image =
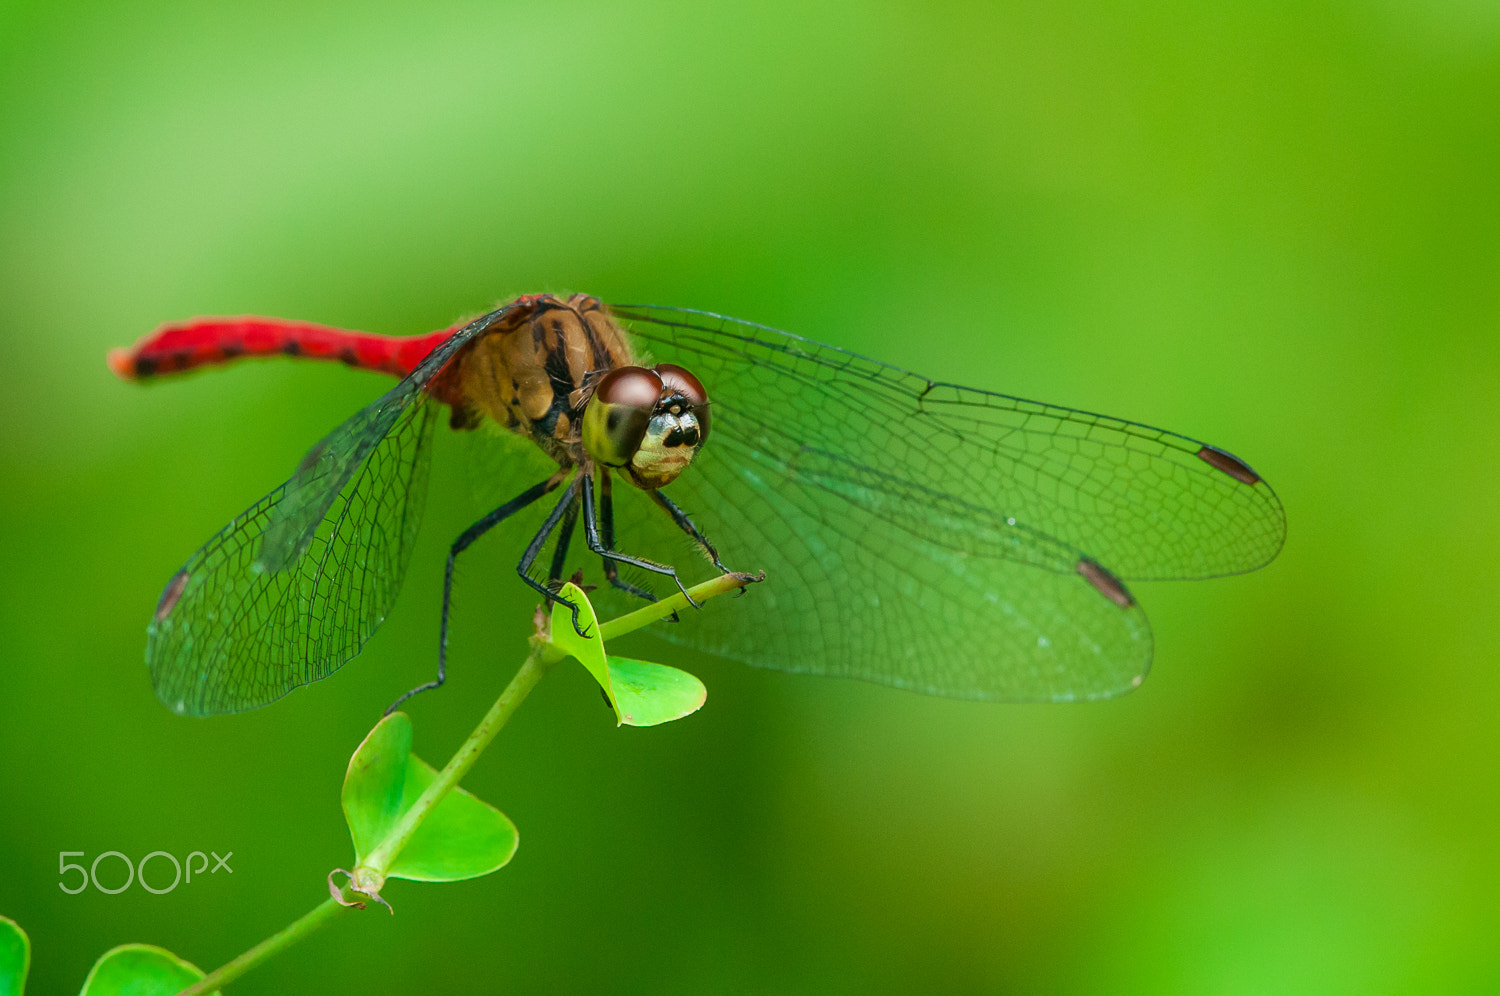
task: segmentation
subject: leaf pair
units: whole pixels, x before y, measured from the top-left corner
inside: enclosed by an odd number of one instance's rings
[[[355,849],[357,867],[351,878],[355,880],[372,852],[383,843],[403,815],[438,776],[435,768],[411,753],[412,727],[408,715],[398,712],[384,717],[363,741],[351,759],[342,792],[342,804]],[[434,807],[387,869],[382,870],[383,876],[430,882],[456,881],[485,875],[505,865],[515,853],[518,842],[517,828],[502,812],[463,789],[455,788]],[[378,899],[378,892],[365,894]]]
[[[607,654],[599,634],[600,627],[592,606],[579,588],[569,582],[559,592],[562,598],[579,605],[579,625],[589,636],[579,636],[572,623],[571,610],[560,603],[553,603],[550,641],[554,647],[578,660],[600,685],[616,713],[618,724],[642,727],[658,725],[687,716],[701,707],[706,699],[706,688],[695,676],[668,666]]]

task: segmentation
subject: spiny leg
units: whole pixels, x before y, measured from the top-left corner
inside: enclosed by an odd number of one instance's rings
[[[654,489],[649,492],[652,499],[671,516],[675,524],[692,538],[703,550],[717,569],[724,573],[731,573],[721,562],[715,548],[710,542],[698,529],[687,514],[659,489]]]
[[[560,521],[572,510],[576,517],[575,505],[578,499],[580,484],[589,481],[587,474],[581,474],[570,483],[563,496],[530,542],[517,566],[517,572],[523,581],[542,595],[546,602],[556,602],[571,608],[572,626],[580,637],[588,637],[587,633],[580,623],[580,605],[560,596],[558,592],[531,577],[530,570],[552,532],[557,528]],[[586,513],[586,527],[589,518]]]
[[[586,472],[580,475],[583,499],[583,512],[586,542],[591,550],[607,560],[627,564],[649,571],[671,577],[692,606],[701,607],[692,598],[673,567],[642,558],[620,553],[608,547],[601,541],[595,512],[593,483],[591,475]]]
[[[497,524],[556,488],[565,478],[564,472],[560,471],[488,513],[463,532],[452,544],[446,563],[441,610],[437,679],[408,690],[386,709],[387,716],[408,699],[421,692],[437,688],[444,683],[453,579],[457,556]]]
[[[560,587],[567,554],[578,513],[578,505],[573,503],[568,506],[558,530],[552,561],[547,583],[550,586],[555,584]]]
[[[614,549],[614,525],[612,499],[612,480],[607,468],[600,467],[599,496],[599,513],[600,539],[605,548]],[[654,603],[658,599],[652,592],[619,578],[618,569],[614,561],[605,556],[602,560],[604,575],[611,585],[631,595]]]
[[[606,548],[614,549],[614,528],[611,479],[607,468],[600,467],[599,519],[601,541]],[[619,578],[618,569],[614,561],[606,557],[601,558],[605,575],[611,585],[633,596],[652,602],[658,601],[658,597],[648,590]],[[674,611],[665,620],[675,623],[680,621],[678,613]]]

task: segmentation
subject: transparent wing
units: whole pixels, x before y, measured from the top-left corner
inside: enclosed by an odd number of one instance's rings
[[[440,408],[427,391],[455,354],[509,310],[501,309],[471,323],[437,348],[400,384],[334,430],[309,452],[292,478],[246,510],[197,551],[169,582],[149,627],[146,657],[158,698],[178,714],[209,715],[243,711],[268,704],[297,687],[328,676],[355,655],[389,613],[402,583],[423,512],[433,432]]]
[[[660,358],[688,366],[708,387],[716,423],[748,445],[764,447],[781,457],[786,473],[824,479],[857,478],[876,483],[891,496],[907,496],[919,506],[933,495],[964,501],[978,513],[1015,521],[1084,551],[1123,578],[1134,580],[1194,579],[1246,572],[1270,562],[1286,536],[1284,512],[1272,488],[1263,482],[1251,484],[1220,469],[1210,458],[1226,452],[1180,434],[1116,418],[940,382],[773,329],[690,310],[616,308],[616,312]]]
[[[423,508],[436,403],[422,400],[403,409],[362,455],[340,445],[362,442],[373,429],[368,408],[318,444],[323,451],[340,452],[340,458],[314,462],[235,519],[192,556],[170,583],[148,631],[147,660],[158,697],[178,714],[207,715],[237,712],[269,704],[293,689],[331,674],[356,654],[388,614],[398,592],[415,540]],[[292,530],[315,514],[308,529],[295,535]]]
[[[1101,698],[1134,686],[1150,664],[1151,632],[1138,605],[1116,603],[1079,569],[1095,561],[1122,578],[1188,578],[1249,571],[1273,558],[1284,537],[1284,516],[1274,493],[1239,461],[1189,438],[1122,420],[926,380],[916,375],[775,330],[699,312],[628,307],[613,309],[656,360],[679,363],[696,373],[710,392],[713,420],[709,441],[693,464],[666,492],[692,515],[730,568],[767,571],[767,582],[731,603],[719,599],[661,630],[668,638],[762,667],[859,677],[951,696],[1016,700]],[[688,543],[655,507],[627,488],[615,488],[619,548],[689,566]]]

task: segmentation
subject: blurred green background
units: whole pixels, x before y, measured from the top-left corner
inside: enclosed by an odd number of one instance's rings
[[[327,871],[350,860],[336,795],[347,757],[387,701],[431,671],[443,548],[476,514],[453,446],[440,449],[428,519],[402,601],[361,659],[334,678],[245,717],[177,719],[155,702],[142,661],[145,623],[171,571],[229,518],[288,475],[305,448],[387,384],[334,366],[255,362],[141,389],[108,374],[104,350],[192,314],[262,313],[397,334],[435,329],[514,293],[550,290],[709,308],[806,334],[929,374],[1164,425],[1233,449],[1268,477],[1288,507],[1291,537],[1281,558],[1258,575],[1187,585],[1138,585],[1157,632],[1156,666],[1140,691],[1105,705],[1016,707],[944,701],[856,683],[759,672],[658,646],[653,656],[703,676],[709,705],[691,720],[654,730],[615,729],[580,668],[555,670],[465,783],[516,819],[523,844],[510,868],[472,883],[388,888],[398,913],[350,916],[246,978],[233,992],[745,991],[1468,992],[1500,990],[1497,842],[1500,407],[1500,7],[1487,3],[835,5],[765,2],[743,12],[688,4],[47,4],[6,0],[0,16],[0,908],[32,933],[34,993],[74,991],[99,953],[126,940],[157,943],[211,969],[318,903]],[[520,661],[531,608],[501,555],[481,549],[462,573],[451,686],[413,706],[417,752],[441,764]],[[164,895],[59,891],[58,852],[234,851],[233,869]]]

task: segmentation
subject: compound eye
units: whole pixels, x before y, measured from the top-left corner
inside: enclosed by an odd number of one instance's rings
[[[619,467],[628,464],[639,448],[649,427],[651,418],[663,390],[663,379],[652,371],[641,367],[629,366],[614,369],[600,378],[584,413],[582,433],[585,450],[596,461],[607,466]]]
[[[608,404],[618,404],[652,411],[661,395],[664,380],[652,370],[635,366],[624,366],[608,372],[596,383],[594,397]]]
[[[685,397],[696,420],[698,428],[699,441],[706,440],[710,425],[709,400],[707,394],[700,381],[690,372],[682,367],[671,364],[660,364],[654,369],[660,377],[665,391],[678,393]]]

